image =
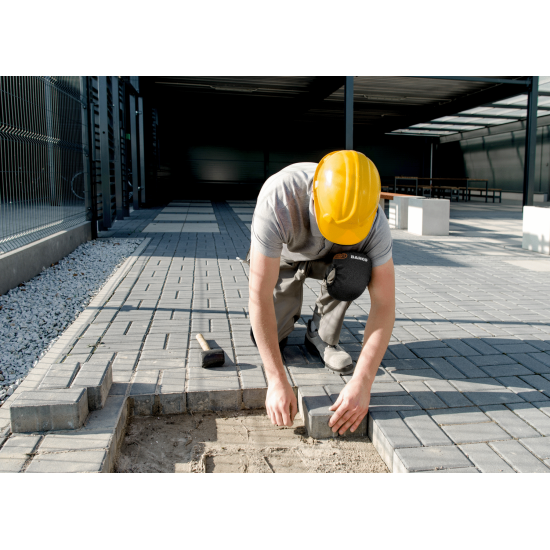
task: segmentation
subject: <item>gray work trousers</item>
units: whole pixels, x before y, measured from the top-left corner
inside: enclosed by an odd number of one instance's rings
[[[273,293],[279,343],[293,331],[295,322],[300,318],[303,299],[303,285],[307,277],[319,280],[324,280],[326,269],[332,262],[332,254],[329,258],[311,261],[295,262],[281,258],[280,265],[279,277]],[[314,321],[319,331],[319,335],[323,341],[330,345],[334,345],[338,343],[346,311],[352,302],[342,302],[331,297],[327,291],[326,282],[322,281],[320,293],[315,303]]]

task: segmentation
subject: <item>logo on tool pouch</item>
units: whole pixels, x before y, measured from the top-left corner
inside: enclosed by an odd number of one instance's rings
[[[339,253],[334,256],[334,259],[345,259],[347,258],[347,254],[345,253]]]
[[[368,263],[368,258],[359,257],[354,255],[351,255],[351,258],[354,259],[363,261]]]

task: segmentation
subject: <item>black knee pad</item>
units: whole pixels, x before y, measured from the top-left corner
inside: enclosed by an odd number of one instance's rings
[[[363,294],[369,283],[371,278],[372,264],[369,258],[365,254],[357,252],[346,252],[335,255],[330,266],[326,269],[325,280],[329,295],[338,300],[348,302],[356,299]]]

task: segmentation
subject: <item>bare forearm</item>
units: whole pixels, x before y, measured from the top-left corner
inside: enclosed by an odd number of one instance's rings
[[[386,350],[390,340],[395,320],[395,307],[390,305],[371,307],[364,334],[363,347],[355,371],[354,376],[361,380],[362,383],[367,385],[369,390],[373,383],[378,369]]]
[[[252,328],[258,349],[262,358],[267,377],[269,382],[286,381],[286,376],[279,348],[277,326],[272,296],[270,293],[269,297],[255,296],[251,296],[249,303],[250,318]]]

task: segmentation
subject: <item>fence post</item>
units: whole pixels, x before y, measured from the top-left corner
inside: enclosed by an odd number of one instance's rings
[[[90,105],[89,94],[89,89],[88,76],[80,77],[81,87],[82,109],[82,131],[83,153],[83,176],[85,199],[86,219],[91,222],[91,227],[92,239],[97,239],[97,217],[92,182],[91,161],[91,157],[90,120],[90,111],[94,107]]]
[[[103,212],[102,227],[103,230],[109,229],[112,225],[111,202],[110,160],[109,149],[109,116],[108,93],[108,76],[98,76],[99,114],[100,146],[100,155],[102,199],[102,208]]]
[[[131,162],[132,160],[132,180],[133,206],[134,210],[139,210],[139,175],[138,142],[137,122],[136,103],[136,97],[132,92],[129,97],[129,108],[130,130]]]
[[[139,116],[138,120],[139,128],[139,147],[140,149],[139,154],[140,168],[139,172],[140,176],[141,198],[141,203],[146,204],[146,171],[145,158],[144,115],[143,97],[138,97],[138,112]]]
[[[116,220],[124,220],[123,195],[122,164],[121,159],[121,130],[120,109],[119,86],[119,77],[112,75],[112,90],[113,112],[114,155],[115,189],[116,211]]]

